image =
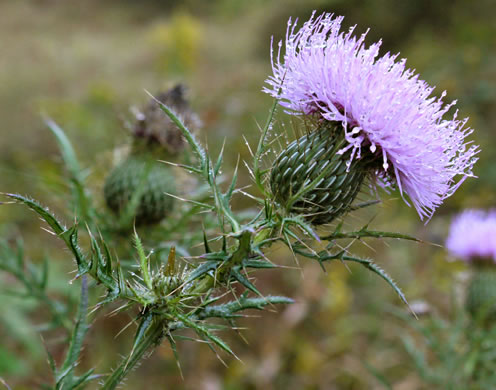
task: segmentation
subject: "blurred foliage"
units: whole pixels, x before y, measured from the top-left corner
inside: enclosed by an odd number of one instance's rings
[[[0,191],[28,193],[61,214],[67,188],[60,179],[62,166],[56,143],[40,118],[40,111],[50,115],[67,130],[84,165],[92,167],[88,177],[96,194],[128,137],[129,106],[141,106],[147,98],[142,89],[155,93],[176,81],[185,81],[190,87],[191,102],[205,124],[201,139],[208,139],[209,149],[219,150],[225,136],[233,168],[239,151],[242,159],[250,158],[241,135],[253,142],[258,136],[257,123],[264,123],[271,100],[259,91],[270,70],[269,57],[270,37],[283,38],[289,16],[305,20],[314,9],[345,15],[345,25],[358,25],[358,33],[370,28],[367,43],[383,38],[383,51],[400,52],[428,83],[437,86],[437,95],[446,88],[449,99],[458,99],[459,117],[467,117],[482,150],[475,174],[480,178],[468,180],[425,227],[413,211],[386,194],[384,203],[359,215],[356,225],[374,218],[373,225],[408,233],[442,245],[451,213],[463,207],[494,207],[496,203],[496,106],[496,58],[494,12],[494,0],[465,1],[323,0],[298,1],[294,0],[255,1],[225,0],[145,1],[89,0],[77,3],[54,0],[0,1],[0,30],[2,37],[2,55],[0,59]],[[157,354],[160,358],[145,362],[127,388],[140,388],[139,377],[146,378],[148,388],[201,389],[386,389],[376,372],[386,377],[394,390],[440,388],[425,381],[400,341],[409,328],[398,325],[384,304],[398,302],[393,293],[376,278],[354,267],[349,272],[342,264],[333,264],[326,275],[314,264],[302,263],[300,269],[260,278],[257,286],[271,285],[270,292],[295,297],[298,303],[279,314],[241,321],[249,330],[240,330],[248,345],[234,333],[230,341],[243,363],[229,360],[227,369],[211,356],[210,349],[191,343],[179,343],[183,372],[194,373],[181,379],[170,350],[164,345]],[[390,242],[369,247],[358,244],[356,251],[382,260],[410,300],[425,300],[441,314],[449,312],[453,275],[462,271],[464,266],[446,262],[446,254],[437,246]],[[0,334],[6,342],[0,346],[0,375],[14,389],[34,388],[47,377],[48,368],[36,328],[26,327],[26,317],[44,322],[45,310],[31,302],[16,302],[3,298],[5,315],[0,318]],[[12,242],[22,235],[26,243],[26,255],[40,265],[48,252],[55,268],[47,283],[54,296],[66,303],[73,302],[67,288],[72,268],[69,256],[51,236],[40,232],[40,225],[20,206],[0,207],[0,235]],[[130,320],[124,315],[97,321],[93,326],[82,365],[89,368],[94,362],[111,361],[113,356],[130,348],[113,336]],[[56,333],[42,333],[57,362],[64,360]],[[293,266],[290,254],[279,248],[269,255],[278,262]],[[239,177],[240,184],[251,184],[246,170]],[[1,286],[11,286],[14,282],[1,274]]]

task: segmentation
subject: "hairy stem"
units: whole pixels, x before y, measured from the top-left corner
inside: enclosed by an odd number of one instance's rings
[[[150,327],[142,339],[133,349],[131,355],[123,359],[121,363],[105,381],[102,386],[102,390],[115,390],[125,377],[136,365],[143,357],[150,347],[159,343],[163,336],[163,322],[157,319]]]

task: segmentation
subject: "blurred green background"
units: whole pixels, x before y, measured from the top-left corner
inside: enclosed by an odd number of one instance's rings
[[[272,100],[260,91],[269,72],[270,37],[283,38],[289,16],[307,20],[313,9],[345,15],[345,27],[358,24],[357,34],[370,27],[367,43],[383,38],[382,51],[401,52],[411,68],[415,68],[428,83],[437,86],[436,95],[447,89],[449,99],[458,99],[459,117],[470,117],[468,125],[476,130],[471,138],[481,145],[480,161],[474,170],[479,179],[470,179],[442,206],[426,226],[421,222],[413,209],[406,207],[397,193],[381,195],[385,202],[358,216],[348,218],[347,226],[360,226],[372,219],[374,228],[403,232],[442,245],[452,214],[465,207],[496,208],[496,24],[496,4],[491,0],[468,1],[324,0],[251,0],[118,1],[0,0],[0,192],[16,192],[32,196],[64,216],[63,202],[68,190],[58,149],[40,114],[49,115],[61,125],[76,147],[81,162],[88,168],[93,191],[98,194],[116,151],[130,139],[125,124],[132,118],[128,107],[141,106],[148,100],[144,90],[156,93],[178,81],[188,84],[191,103],[204,122],[201,138],[208,141],[210,150],[217,150],[227,136],[228,164],[233,170],[238,155],[249,157],[242,135],[252,144],[258,137],[258,123],[264,123]],[[301,264],[303,270],[285,270],[258,274],[258,286],[263,292],[293,296],[298,303],[277,313],[267,313],[241,321],[245,343],[236,333],[225,335],[242,362],[225,357],[227,368],[203,344],[182,342],[178,345],[184,380],[180,376],[168,345],[162,346],[131,375],[125,386],[130,389],[385,389],[375,372],[385,376],[396,390],[428,389],[413,368],[411,359],[402,346],[401,337],[412,329],[391,313],[393,307],[407,311],[386,284],[362,269],[333,264],[325,274],[316,264]],[[396,279],[410,301],[425,302],[433,311],[450,315],[452,294],[463,287],[464,265],[446,261],[448,255],[438,246],[395,241],[356,244],[355,251],[374,259]],[[38,327],[44,316],[33,304],[3,294],[0,324],[0,375],[15,389],[37,388],[49,375]],[[35,262],[48,255],[53,269],[49,283],[54,295],[70,301],[78,292],[68,284],[73,267],[69,256],[54,239],[40,229],[40,221],[22,206],[0,206],[0,234],[10,239],[23,236],[28,254]],[[109,369],[129,345],[124,336],[113,338],[129,318],[99,316],[91,330],[82,366],[97,365],[100,372]],[[45,336],[47,345],[57,358],[62,351],[53,332]],[[293,258],[282,250],[269,254],[277,262],[294,266]],[[0,286],[15,286],[14,282],[1,274]],[[243,171],[240,184],[250,184],[248,173]]]

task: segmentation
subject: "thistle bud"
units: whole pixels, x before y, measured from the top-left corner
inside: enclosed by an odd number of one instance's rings
[[[344,134],[328,123],[290,143],[278,156],[271,171],[270,180],[270,187],[275,200],[288,213],[303,215],[306,220],[316,225],[325,224],[330,222],[350,209],[352,203],[356,197],[365,178],[373,166],[371,159],[362,158],[351,159],[351,149],[343,153]]]
[[[132,130],[132,133],[136,144],[141,148],[143,144],[153,147],[158,147],[163,150],[166,154],[172,156],[176,155],[183,150],[185,143],[181,132],[168,116],[163,112],[155,100],[151,99],[142,112],[136,113],[136,122]],[[200,127],[201,123],[197,115],[191,110],[188,102],[185,97],[185,87],[181,84],[179,84],[165,92],[161,93],[156,96],[157,100],[171,108],[177,116],[184,123],[186,127],[195,129]]]
[[[492,322],[496,319],[496,268],[493,264],[492,266],[482,267],[476,267],[468,288],[466,300],[466,308],[470,315],[474,318]]]
[[[136,224],[153,224],[163,219],[173,209],[174,199],[169,194],[175,192],[175,179],[170,167],[157,161],[152,157],[145,154],[133,154],[112,170],[107,178],[104,187],[104,197],[109,208],[119,216],[128,211],[128,207],[135,208],[130,210],[133,214]],[[133,197],[137,197],[135,205],[129,205]]]
[[[181,131],[161,109],[155,99],[151,99],[143,111],[136,113],[136,122],[132,130],[133,140],[129,156],[108,175],[104,185],[104,195],[107,206],[120,217],[126,213],[131,213],[130,220],[134,220],[136,224],[150,224],[157,223],[169,214],[174,204],[174,198],[167,194],[175,193],[175,178],[173,170],[157,160],[169,160],[174,158],[183,150],[184,140]],[[187,126],[198,127],[200,123],[195,113],[191,111],[188,102],[185,98],[185,87],[180,84],[157,96],[158,100],[172,109],[175,113]]]

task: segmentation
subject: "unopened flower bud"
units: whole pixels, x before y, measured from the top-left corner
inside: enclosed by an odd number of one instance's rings
[[[169,214],[173,207],[174,198],[167,194],[175,193],[175,179],[171,168],[159,162],[154,158],[145,154],[132,154],[113,170],[107,178],[104,187],[104,195],[106,203],[118,216],[127,211],[133,197],[137,197],[137,202],[134,211],[134,219],[137,224],[150,224],[157,223]]]
[[[279,155],[276,160],[270,176],[270,186],[275,200],[289,213],[303,215],[306,220],[316,225],[329,223],[337,217],[349,210],[359,191],[364,179],[374,166],[369,158],[351,159],[352,149],[343,152],[344,134],[329,123],[322,125],[319,129],[312,131],[289,144]]]

